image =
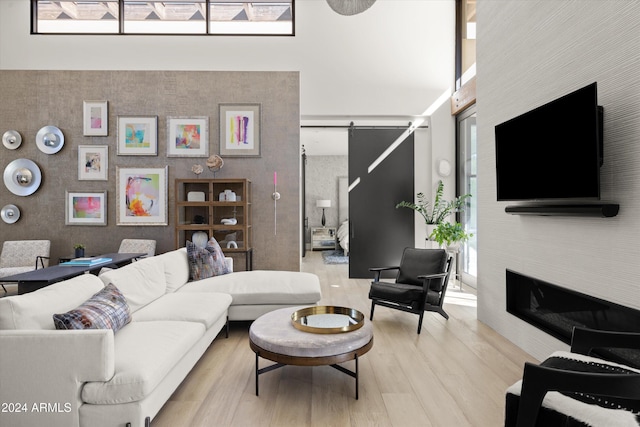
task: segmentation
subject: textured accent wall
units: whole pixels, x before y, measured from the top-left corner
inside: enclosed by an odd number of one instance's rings
[[[505,312],[505,269],[510,269],[593,296],[640,309],[640,215],[640,68],[640,2],[616,1],[526,1],[510,2],[486,0],[478,3],[477,95],[479,212],[478,241],[478,318],[537,358],[544,358],[552,351],[567,346]],[[504,211],[507,202],[496,202],[494,134],[494,126],[512,117],[572,91],[597,80],[599,102],[604,108],[604,164],[600,171],[602,200],[620,204],[620,214],[614,218],[538,217],[508,215]]]
[[[277,269],[298,271],[300,267],[300,223],[299,72],[121,71],[4,71],[0,72],[0,134],[11,129],[21,132],[23,143],[17,150],[9,150],[0,145],[0,165],[3,170],[13,159],[26,158],[35,161],[42,171],[43,179],[39,191],[28,197],[14,196],[4,185],[0,185],[0,205],[15,204],[23,211],[20,220],[12,226],[0,221],[0,240],[51,239],[53,260],[70,253],[74,242],[86,243],[88,254],[115,252],[123,238],[156,238],[158,253],[174,249],[174,179],[195,177],[190,167],[197,163],[204,166],[206,158],[185,158],[167,157],[166,116],[209,116],[209,154],[219,153],[218,104],[223,103],[260,103],[262,108],[261,129],[261,158],[225,158],[224,168],[216,174],[216,178],[249,178],[253,185],[253,225],[254,269]],[[165,167],[169,169],[168,209],[169,226],[116,226],[116,167]],[[119,115],[158,115],[158,156],[117,156],[117,119]],[[65,190],[80,191],[108,191],[108,226],[65,226]],[[77,169],[78,145],[109,145],[109,181],[79,181]],[[84,100],[107,100],[109,104],[109,135],[105,137],[84,137],[82,126]],[[44,125],[58,126],[65,135],[65,145],[59,153],[48,156],[36,148],[35,135]],[[277,208],[277,235],[274,230],[273,171],[278,172],[278,190],[282,195]],[[239,270],[244,267],[244,259],[241,255],[235,259]],[[202,178],[212,178],[213,174],[205,168]]]

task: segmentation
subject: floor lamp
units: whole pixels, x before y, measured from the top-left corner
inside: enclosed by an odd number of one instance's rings
[[[325,212],[325,208],[330,208],[331,206],[331,200],[317,200],[317,204],[316,204],[318,208],[322,208],[322,218],[321,223],[323,227],[324,227],[326,223]]]

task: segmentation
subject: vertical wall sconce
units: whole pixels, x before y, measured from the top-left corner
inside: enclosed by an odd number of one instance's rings
[[[322,218],[321,223],[323,227],[324,227],[326,223],[325,212],[325,208],[330,208],[331,206],[331,200],[317,200],[317,204],[316,204],[318,208],[322,208]]]
[[[279,192],[277,190],[277,172],[274,171],[273,182],[274,187],[274,191],[272,195],[272,197],[274,201],[274,235],[277,234],[277,202],[280,198],[281,196]]]

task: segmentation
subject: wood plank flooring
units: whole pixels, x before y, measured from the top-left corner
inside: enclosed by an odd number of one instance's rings
[[[416,334],[418,316],[377,306],[374,321],[374,347],[359,360],[360,381],[359,400],[355,400],[354,379],[328,366],[312,367],[288,366],[260,375],[260,397],[255,396],[254,369],[255,356],[248,344],[248,322],[232,323],[229,338],[218,337],[182,384],[152,422],[153,427],[230,426],[271,426],[275,427],[302,426],[369,426],[426,427],[503,426],[505,389],[521,377],[524,361],[537,361],[476,319],[475,297],[466,286],[463,293],[454,287],[449,291],[445,309],[450,315],[449,321],[434,313],[426,313],[421,335]],[[324,265],[320,252],[311,252],[303,260],[303,270],[316,273],[320,279],[323,295],[321,304],[354,307],[369,316],[368,279],[348,279],[348,265]],[[354,361],[343,365],[354,370]],[[261,359],[261,367],[272,363]]]

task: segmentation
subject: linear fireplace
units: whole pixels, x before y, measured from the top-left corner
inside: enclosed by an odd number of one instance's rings
[[[511,270],[506,269],[506,284],[507,312],[512,314],[568,344],[570,343],[573,326],[582,326],[595,329],[617,331],[640,332],[640,311],[564,288],[547,282],[523,275]]]

